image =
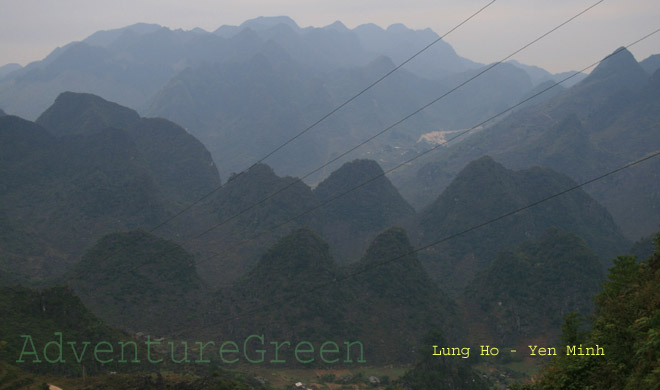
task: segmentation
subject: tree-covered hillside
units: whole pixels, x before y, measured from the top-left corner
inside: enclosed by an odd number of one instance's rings
[[[506,345],[523,345],[531,340],[543,339],[552,342],[557,340],[561,328],[562,320],[568,313],[576,312],[582,315],[590,315],[593,308],[593,299],[597,292],[602,281],[602,266],[598,258],[581,238],[554,228],[545,233],[536,241],[525,242],[515,249],[500,253],[492,264],[484,271],[478,274],[466,289],[466,306],[477,309],[466,321],[481,324],[489,330],[490,341]],[[475,329],[479,326],[472,324]]]
[[[610,258],[630,247],[630,243],[625,239],[608,211],[580,188],[563,195],[488,224],[425,250],[420,256],[431,275],[445,290],[459,294],[478,272],[486,269],[495,259],[499,251],[513,249],[524,241],[540,237],[548,228],[555,227],[582,237],[600,258],[603,264],[607,265]],[[536,167],[519,171],[509,170],[486,155],[468,164],[430,206],[418,213],[415,239],[422,245],[452,236],[575,186],[570,178],[546,168]]]
[[[596,299],[596,309],[588,330],[584,331],[579,317],[571,316],[567,317],[563,330],[562,340],[565,345],[601,346],[604,352],[604,356],[575,356],[562,353],[553,360],[530,385],[523,386],[527,389],[657,389],[660,381],[660,294],[660,237],[656,237],[656,252],[646,260],[639,262],[633,257],[627,256],[618,257],[610,271],[607,279]]]

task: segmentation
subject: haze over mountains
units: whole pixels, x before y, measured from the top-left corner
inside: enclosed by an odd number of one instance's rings
[[[430,201],[429,195],[445,187],[451,178],[471,160],[487,154],[510,167],[519,169],[539,165],[550,167],[580,182],[658,150],[660,143],[658,128],[658,83],[660,76],[657,71],[652,76],[647,73],[624,48],[604,61],[584,80],[568,90],[540,103],[513,114],[488,129],[447,150],[420,164],[415,169],[418,173],[394,182],[404,189],[404,195],[416,206],[422,205]],[[660,217],[660,201],[657,176],[658,162],[654,160],[635,169],[584,188],[596,199],[607,207],[628,239],[637,240],[656,231]]]
[[[289,17],[251,19],[240,26],[223,26],[211,33],[198,29],[188,31],[172,30],[156,25],[139,24],[115,30],[98,32],[83,40],[56,49],[45,59],[9,73],[0,82],[0,107],[13,114],[33,120],[63,91],[87,92],[135,109],[143,115],[164,117],[180,124],[207,146],[223,177],[244,169],[269,151],[270,146],[297,133],[360,90],[356,86],[367,85],[438,37],[432,30],[411,30],[399,24],[383,29],[370,23],[349,30],[339,22],[322,28],[300,28]],[[463,81],[482,66],[457,55],[448,43],[440,41],[401,70],[294,144],[296,152],[276,155],[269,162],[278,173],[300,176],[308,172],[310,167],[323,163]],[[353,157],[366,157],[396,143],[406,147],[414,147],[419,136],[426,132],[463,128],[515,102],[537,84],[553,76],[535,69],[507,64],[501,65],[447,99],[397,128]],[[323,175],[312,178],[317,182]]]
[[[98,323],[99,334],[119,338],[139,332],[175,339],[237,339],[255,333],[294,340],[360,339],[368,349],[369,361],[379,365],[411,363],[418,357],[414,350],[434,336],[460,345],[476,342],[522,345],[531,338],[549,343],[558,340],[564,316],[571,312],[589,314],[604,274],[616,256],[630,252],[648,254],[650,237],[660,224],[660,161],[654,159],[532,207],[526,207],[658,150],[660,143],[660,63],[655,55],[639,63],[626,49],[618,50],[593,70],[534,99],[510,114],[387,175],[384,171],[442,142],[567,77],[513,61],[501,64],[362,148],[309,176],[313,170],[483,70],[483,66],[461,57],[443,41],[268,159],[258,160],[438,37],[432,30],[411,30],[398,23],[385,29],[369,24],[350,29],[338,22],[322,28],[301,28],[288,17],[250,19],[239,26],[223,26],[213,32],[173,30],[145,23],[98,33],[53,51],[46,59],[24,67],[0,67],[0,130],[0,286],[69,284],[70,290],[44,290],[83,319],[82,336]],[[40,292],[0,288],[0,303],[43,333],[37,323],[62,324],[61,314],[53,318],[9,305],[17,291],[25,291],[27,305],[34,308]],[[484,386],[469,367],[421,360],[403,383],[418,383],[429,368],[452,373],[452,384],[472,378],[476,389]],[[524,210],[480,226],[518,209]],[[14,321],[2,330],[17,329]]]

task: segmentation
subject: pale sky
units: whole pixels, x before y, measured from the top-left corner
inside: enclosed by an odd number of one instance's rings
[[[490,1],[486,0],[278,0],[267,1],[247,0],[236,1],[214,0],[0,0],[0,65],[16,62],[22,65],[43,58],[55,48],[84,38],[97,31],[122,27],[139,22],[156,23],[173,29],[182,28],[187,30],[198,26],[210,32],[224,24],[237,25],[253,17],[288,15],[302,27],[311,26],[321,27],[340,19],[349,29],[364,23],[374,23],[384,28],[393,23],[402,23],[414,29],[430,28],[441,35]],[[540,66],[552,72],[575,70],[590,64],[619,47],[627,44],[660,27],[660,0],[606,0],[589,12],[515,57],[519,62]],[[497,0],[490,8],[445,38],[461,56],[486,64],[498,60],[597,1],[571,0]],[[639,62],[652,54],[660,53],[660,32],[631,50]]]

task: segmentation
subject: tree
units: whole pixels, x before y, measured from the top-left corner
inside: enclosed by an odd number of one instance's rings
[[[591,330],[585,334],[580,333],[578,319],[570,314],[567,318],[563,330],[562,340],[569,343],[576,342],[591,346],[597,344],[605,349],[605,356],[572,356],[560,355],[543,370],[541,375],[533,384],[522,387],[529,389],[636,389],[660,389],[660,234],[655,239],[656,251],[650,258],[638,264],[634,256],[621,256],[616,259],[602,290],[596,299],[596,309],[592,324]]]

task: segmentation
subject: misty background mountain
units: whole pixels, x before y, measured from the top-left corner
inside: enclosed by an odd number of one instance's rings
[[[411,30],[398,23],[384,29],[369,23],[349,30],[340,21],[321,28],[300,28],[290,17],[263,17],[208,32],[197,28],[186,32],[145,23],[97,33],[57,49],[41,61],[22,67],[10,63],[0,69],[0,285],[43,287],[68,284],[59,300],[116,339],[120,333],[219,339],[245,336],[259,330],[272,337],[317,338],[357,337],[370,346],[369,357],[376,364],[410,363],[419,356],[414,350],[430,333],[461,342],[502,342],[516,347],[532,338],[551,343],[559,338],[563,316],[574,311],[588,316],[602,279],[615,256],[630,252],[646,257],[653,251],[650,237],[660,224],[660,162],[653,160],[465,234],[461,232],[657,151],[660,144],[660,61],[657,55],[639,62],[625,49],[618,50],[587,75],[579,74],[509,114],[385,176],[386,170],[448,139],[569,76],[512,61],[500,64],[368,144],[310,176],[311,171],[482,71],[485,66],[461,57],[444,40],[265,161],[255,162],[438,37],[432,30]],[[18,290],[2,288],[0,302],[43,334],[37,309],[24,313],[10,303]],[[419,252],[414,249],[457,234],[462,235]],[[41,293],[23,287],[32,308]],[[469,367],[442,368],[472,374]],[[415,369],[435,365],[423,359]],[[49,323],[63,323],[56,313]],[[14,321],[2,330],[15,331]],[[243,318],[256,307],[266,308]]]
[[[267,153],[273,146],[297,133],[360,90],[356,87],[370,83],[437,38],[432,30],[411,30],[399,23],[383,29],[371,23],[350,30],[338,22],[322,28],[301,28],[288,17],[263,17],[247,21],[239,26],[222,26],[213,32],[172,30],[156,25],[138,24],[115,30],[97,32],[79,42],[74,42],[57,49],[44,59],[17,70],[9,64],[0,84],[0,106],[10,113],[33,120],[63,91],[87,92],[135,109],[143,116],[159,116],[179,123],[208,147],[223,178],[242,170]],[[458,56],[448,43],[440,41],[401,70],[292,145],[297,152],[276,155],[268,163],[280,174],[299,176],[336,155],[458,84],[483,66]],[[511,62],[497,67],[474,82],[370,145],[353,158],[378,154],[387,159],[396,159],[400,151],[387,153],[391,145],[414,149],[423,133],[468,127],[489,115],[516,102],[536,85],[553,78],[548,72]],[[323,175],[311,179],[318,182]]]

